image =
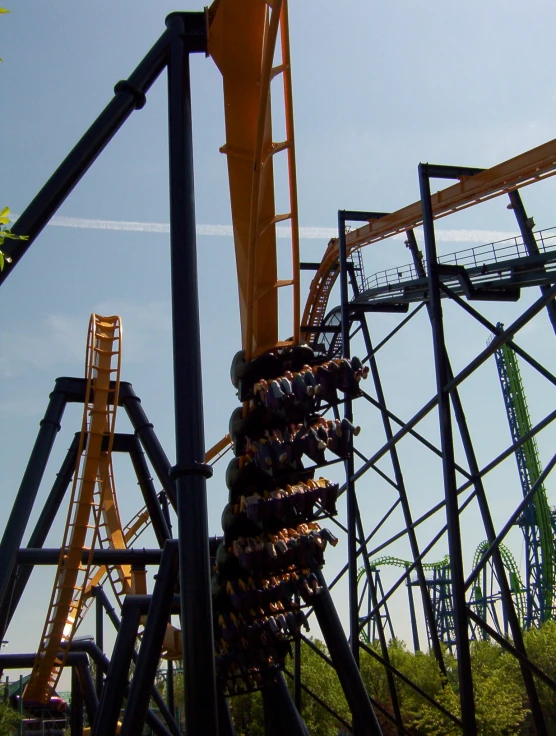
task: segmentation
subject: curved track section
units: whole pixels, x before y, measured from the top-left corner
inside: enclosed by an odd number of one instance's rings
[[[146,506],[142,507],[126,525],[122,527],[118,507],[112,473],[108,476],[111,481],[107,486],[102,516],[103,522],[101,528],[104,532],[100,538],[101,546],[116,549],[125,549],[131,547],[135,542],[151,524],[151,518]],[[77,629],[93,600],[92,589],[98,586],[102,586],[109,580],[115,596],[121,609],[124,596],[131,591],[131,566],[125,565],[115,565],[110,567],[104,566],[95,566],[90,570],[89,581],[85,589],[81,606],[74,625],[74,634]],[[205,463],[213,465],[225,455],[233,446],[229,435],[226,435],[205,453]]]
[[[499,549],[503,565],[508,574],[510,587],[520,622],[521,627],[525,628],[526,616],[526,604],[525,591],[516,561],[509,549],[501,543]],[[486,619],[486,609],[496,592],[493,590],[492,579],[497,577],[490,561],[489,563],[491,582],[488,582],[488,574],[485,570],[483,589],[476,580],[473,585],[473,598],[472,605],[476,608],[482,609],[481,613]],[[491,547],[486,539],[476,549],[473,561],[473,570],[477,567],[483,556]],[[497,620],[495,613],[491,611],[492,619]]]
[[[230,193],[235,244],[243,347],[247,361],[278,346],[278,290],[283,287],[293,287],[293,343],[299,343],[300,284],[299,279],[299,244],[292,92],[286,0],[216,0],[209,10],[209,33],[208,50],[223,76],[226,130],[226,143],[220,150],[227,155]],[[274,156],[283,151],[287,152],[289,194],[289,212],[278,214],[275,207]],[[292,269],[288,278],[279,280],[276,240],[276,223],[290,221],[292,234]],[[282,76],[285,114],[285,136],[281,142],[273,142],[271,110],[271,81],[278,76]],[[281,49],[281,61],[274,65],[278,44]]]
[[[556,139],[516,157],[471,176],[464,176],[455,184],[432,194],[431,201],[434,219],[439,218],[509,192],[515,189],[556,174]],[[392,213],[377,217],[361,227],[346,234],[347,255],[360,248],[422,225],[422,204],[418,201]],[[303,312],[302,325],[306,327],[319,327],[326,314],[329,296],[339,274],[339,239],[331,239],[320,265],[311,283],[310,292]],[[318,331],[306,329],[304,333],[306,341],[310,344]]]
[[[83,565],[81,561],[82,549],[93,549],[98,537],[106,488],[111,485],[110,461],[119,391],[122,331],[119,317],[102,317],[92,314],[89,326],[86,361],[87,391],[77,463],[63,541],[47,618],[29,682],[25,691],[25,699],[45,703],[55,688],[64,665],[65,656],[60,653],[62,643],[71,641],[92,564]]]
[[[408,569],[413,563],[410,561],[395,557],[385,556],[368,561],[372,570],[382,566],[393,566]],[[450,566],[450,560],[447,554],[442,560],[430,563],[422,562],[422,566],[424,570],[440,569]],[[366,575],[366,571],[365,567],[361,567],[358,572],[358,583]]]

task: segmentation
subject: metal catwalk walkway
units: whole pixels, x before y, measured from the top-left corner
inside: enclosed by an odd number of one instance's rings
[[[556,227],[535,232],[539,253],[530,255],[521,235],[511,238],[440,256],[439,261],[442,267],[449,267],[440,276],[441,281],[455,292],[472,298],[475,289],[499,291],[515,288],[553,283],[556,279]],[[428,281],[426,277],[420,277],[413,263],[382,271],[364,279],[360,295],[353,303],[407,303],[422,300],[426,296]]]

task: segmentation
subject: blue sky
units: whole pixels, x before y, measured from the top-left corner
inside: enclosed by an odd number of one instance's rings
[[[290,18],[298,171],[300,222],[306,228],[335,228],[337,208],[391,211],[418,199],[417,165],[421,161],[487,167],[553,138],[556,107],[550,50],[556,10],[550,2],[472,1],[462,6],[433,1],[385,3],[292,0]],[[123,378],[132,382],[170,458],[174,455],[168,235],[151,228],[90,227],[88,221],[168,223],[166,88],[164,74],[151,90],[146,107],[133,115],[59,211],[67,226],[48,226],[0,291],[0,451],[3,509],[9,510],[57,375],[82,375],[89,313],[121,314],[124,326]],[[116,81],[126,78],[164,29],[164,16],[176,7],[164,2],[98,0],[95,4],[14,0],[11,14],[0,19],[2,110],[0,204],[19,214],[109,100]],[[236,401],[229,379],[229,364],[240,343],[233,240],[209,227],[231,225],[225,159],[217,150],[225,142],[220,74],[211,60],[199,55],[192,62],[197,222],[205,226],[198,238],[207,447],[223,436]],[[379,363],[390,408],[406,419],[434,393],[429,327],[423,310],[412,329],[380,355]],[[490,362],[461,389],[482,465],[510,441],[494,365]],[[517,230],[505,201],[494,201],[439,222],[439,250],[449,252]],[[405,441],[400,448],[415,516],[442,497],[440,465]],[[35,649],[51,586],[45,570],[36,576],[9,634],[11,652]],[[450,326],[448,342],[455,367],[461,367],[484,346],[487,334],[452,306],[445,309]],[[498,524],[521,497],[512,458],[492,480],[488,494]],[[366,528],[371,528],[394,496],[377,477],[368,475],[358,486]],[[523,191],[525,203],[540,228],[552,227],[555,185],[549,180]],[[366,274],[410,261],[401,239],[365,249]],[[549,365],[554,363],[554,336],[543,313],[519,341]],[[69,407],[53,454],[33,521],[80,419],[78,408]],[[141,504],[134,478],[124,463],[118,463],[116,480],[123,517],[128,519]],[[528,397],[534,421],[553,408],[554,392],[524,368]],[[362,426],[361,447],[369,456],[383,441],[379,416],[358,404],[355,417]],[[208,487],[211,534],[219,531],[219,515],[227,497],[221,467]],[[483,310],[492,321],[510,322],[536,293],[526,293],[518,305],[489,305]],[[467,565],[484,535],[473,509],[465,519]],[[303,237],[302,259],[319,261],[329,237]],[[375,342],[400,320],[396,315],[376,316],[370,321]],[[343,564],[344,539],[326,567],[329,578]],[[547,463],[554,435],[540,440],[541,456]],[[410,638],[404,611],[396,620],[402,638]],[[281,338],[291,334],[287,305],[281,323]],[[443,523],[440,518],[420,533],[422,543]],[[436,440],[435,421],[425,420],[422,432]],[[512,549],[519,560],[522,542],[516,531]],[[58,546],[62,536],[59,524],[48,541]],[[391,553],[407,557],[407,544],[401,543]],[[441,559],[446,543],[433,551],[429,559]],[[200,10],[192,2],[179,9]],[[309,286],[304,276],[302,302]],[[341,587],[338,606],[344,612]],[[388,530],[400,527],[399,517]]]

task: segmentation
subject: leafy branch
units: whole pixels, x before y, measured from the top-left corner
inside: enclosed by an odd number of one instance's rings
[[[10,211],[9,207],[5,207],[0,213],[0,246],[2,246],[5,239],[18,240],[28,240],[28,236],[17,235],[11,232],[12,231],[5,226],[11,222],[8,216]],[[2,271],[6,262],[10,263],[12,259],[4,254],[2,250],[0,250],[0,271]]]

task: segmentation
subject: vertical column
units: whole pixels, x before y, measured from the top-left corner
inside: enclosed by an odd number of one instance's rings
[[[203,463],[205,459],[195,220],[191,104],[189,69],[189,53],[206,48],[203,13],[172,13],[165,21],[172,34],[168,63],[171,265],[176,439],[176,465],[171,472],[176,481],[179,551],[181,609],[184,660],[185,705],[188,733],[217,736],[218,732],[210,579],[206,482],[212,471]]]
[[[14,570],[17,552],[21,544],[23,537],[56,435],[60,429],[60,425],[66,404],[66,394],[62,383],[65,379],[57,379],[54,390],[50,395],[50,401],[40,427],[28,464],[14,503],[0,543],[0,604],[8,588],[11,584],[11,577]]]
[[[510,201],[510,206],[514,213],[518,225],[528,254],[533,255],[539,254],[539,248],[533,231],[534,225],[533,219],[528,216],[523,203],[519,190],[513,190],[508,193]],[[554,331],[556,332],[556,301],[553,299],[547,303],[546,308]],[[541,293],[545,294],[550,288],[549,284],[540,284]]]
[[[301,693],[301,635],[299,632],[295,639],[294,646],[294,701],[296,708],[300,715],[302,714]],[[300,603],[300,597],[296,592],[294,599],[295,604],[297,607]]]
[[[448,380],[448,370],[439,284],[439,277],[430,189],[430,177],[437,175],[452,178],[448,173],[435,171],[439,167],[432,167],[427,164],[419,164],[419,177],[429,291],[429,309],[432,331],[438,401],[438,407],[447,520],[448,544],[450,557],[453,595],[453,607],[462,716],[464,735],[471,736],[477,733],[471,666],[466,607],[461,534],[458,503],[452,426],[449,394],[444,390]]]
[[[72,736],[83,736],[83,695],[76,665],[71,667],[71,699],[70,722],[71,732]]]
[[[95,621],[96,625],[95,630],[95,642],[100,651],[104,652],[103,641],[103,615],[104,614],[102,597],[97,592],[101,590],[98,586],[93,589],[93,594],[95,598]],[[100,667],[96,667],[95,687],[97,695],[100,698],[102,692],[103,682],[103,673]]]
[[[355,484],[353,480],[354,468],[352,447],[345,462],[346,470],[347,524],[348,536],[348,562],[349,618],[350,645],[355,662],[359,665],[359,613],[357,589],[357,550],[356,505]],[[341,313],[343,356],[350,359],[348,278],[347,261],[347,251],[345,233],[345,211],[338,211],[340,279]],[[345,416],[349,421],[353,421],[352,402],[348,397],[344,403]]]

